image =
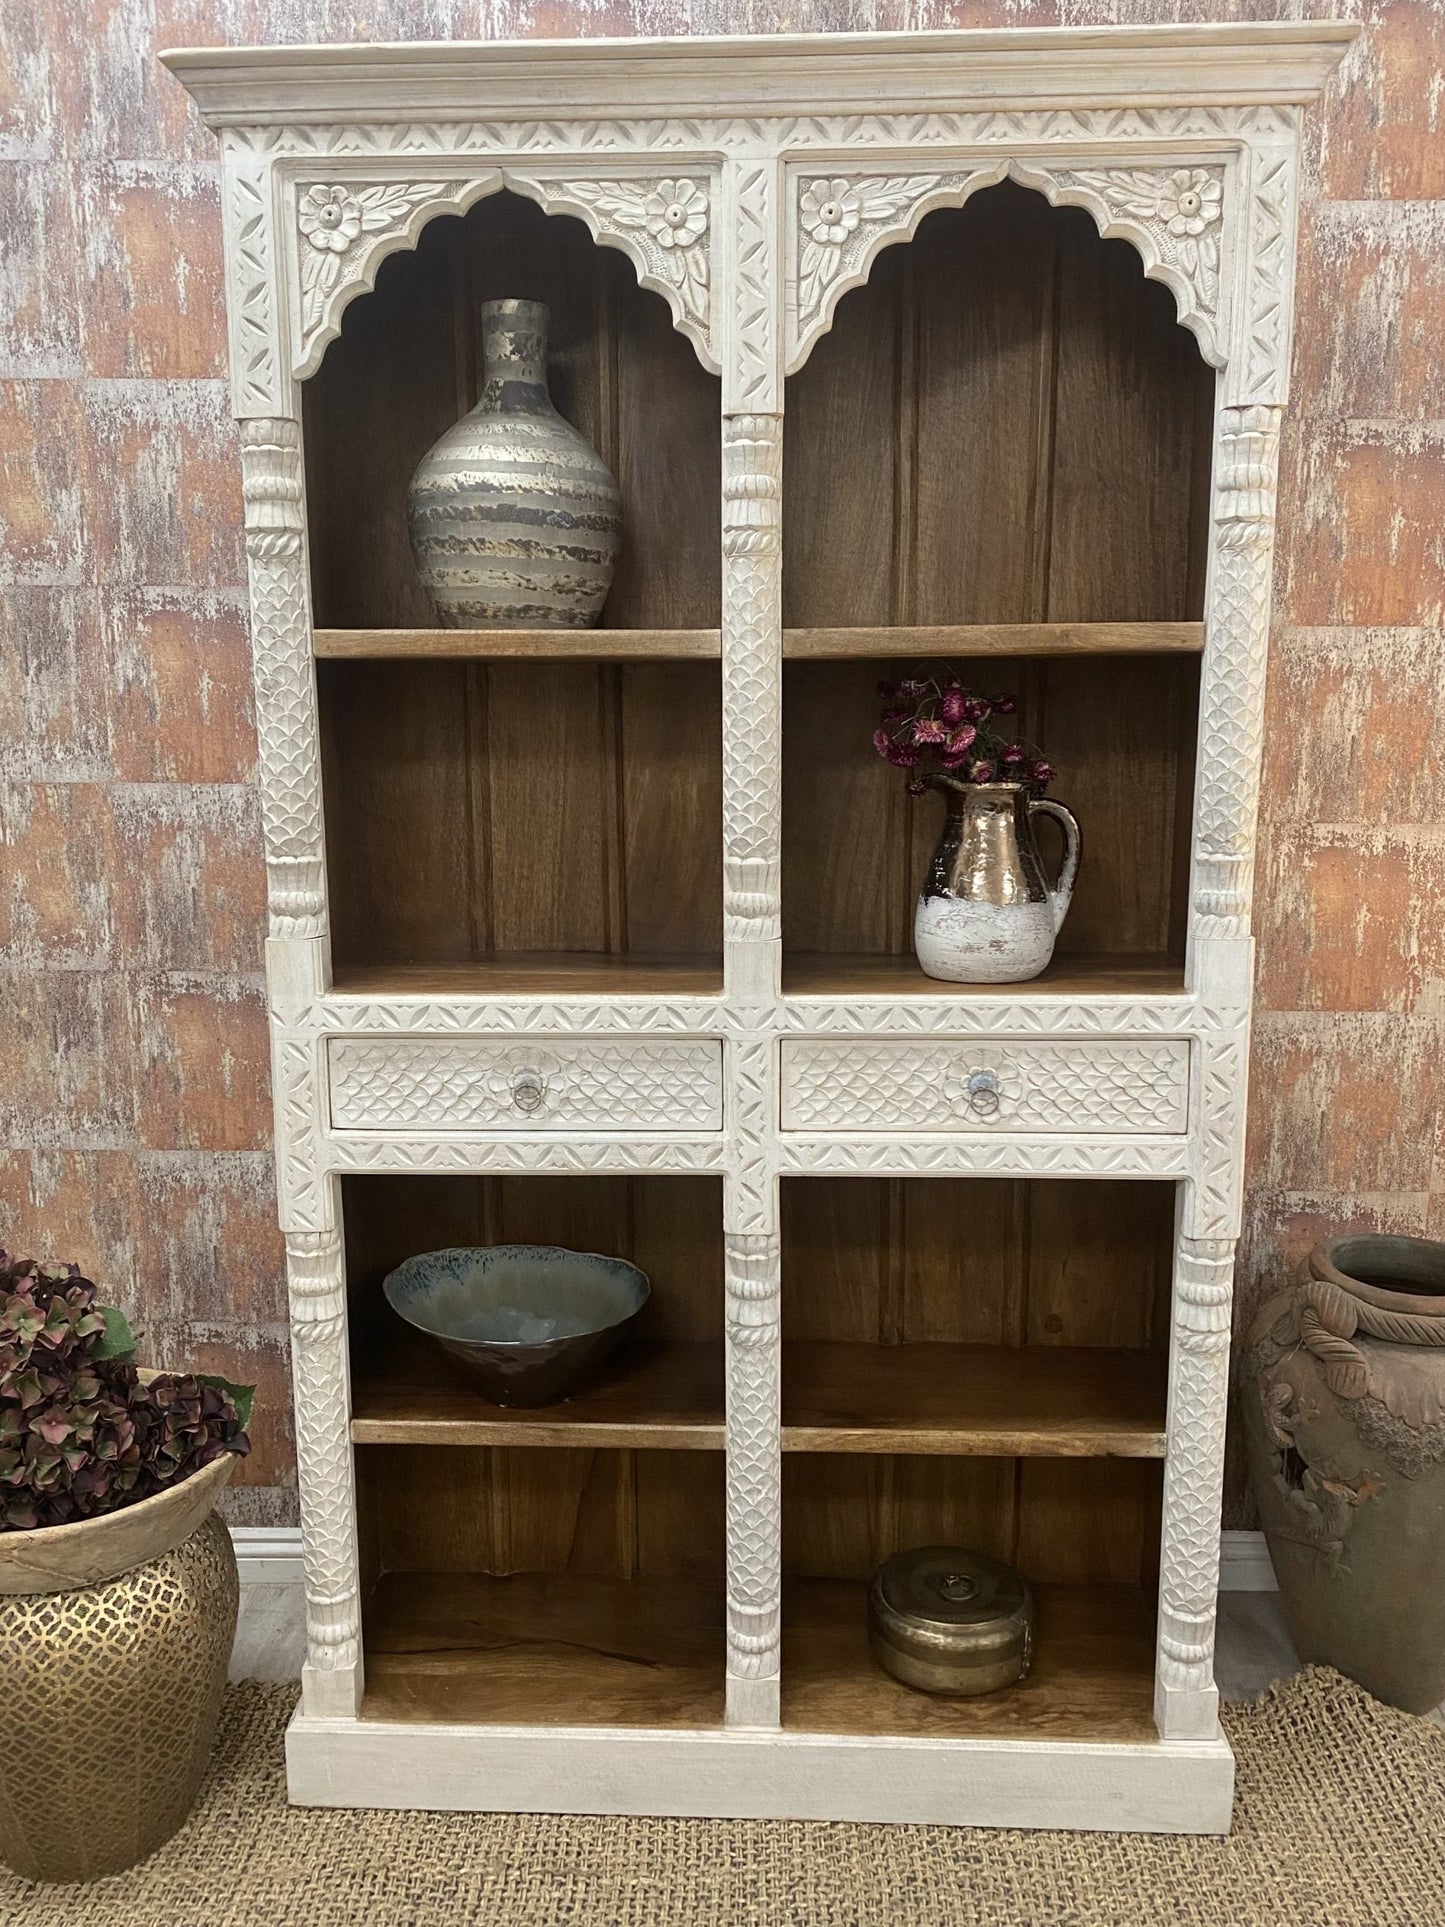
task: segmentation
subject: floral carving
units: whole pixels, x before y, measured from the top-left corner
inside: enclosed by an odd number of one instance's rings
[[[363,237],[380,237],[404,224],[419,207],[445,192],[436,181],[358,185],[315,183],[302,187],[298,193],[296,220],[300,241],[301,318],[297,360],[303,366],[313,341],[334,310],[333,299],[339,289],[363,281],[371,248]]]
[[[864,279],[873,255],[884,242],[905,237],[930,207],[963,200],[969,184],[984,174],[998,179],[998,169],[977,168],[947,173],[849,177],[836,175],[802,178],[797,182],[797,323],[789,367],[799,366],[813,340],[825,329],[839,296]]]
[[[638,266],[641,282],[669,296],[679,325],[710,358],[712,329],[709,231],[711,216],[708,183],[693,178],[669,177],[658,180],[536,177],[526,180],[508,171],[508,179],[532,194],[545,206],[580,213],[600,240],[617,240]]]
[[[1180,318],[1197,328],[1202,320],[1209,328],[1218,312],[1223,199],[1222,169],[1214,167],[1087,169],[1049,172],[1068,201],[1081,189],[1087,205],[1099,200],[1108,216],[1138,224],[1153,247],[1154,260],[1144,248],[1146,270],[1166,269],[1164,276],[1185,299],[1181,301]]]
[[[1176,170],[1158,197],[1157,210],[1172,234],[1198,236],[1221,217],[1222,184],[1205,169]]]
[[[696,183],[684,180],[663,180],[646,200],[647,230],[663,248],[690,248],[706,231],[708,219],[706,195]]]

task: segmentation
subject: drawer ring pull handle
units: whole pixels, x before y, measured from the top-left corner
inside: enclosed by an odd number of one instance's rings
[[[520,1070],[513,1075],[511,1082],[511,1100],[514,1108],[529,1116],[543,1109],[546,1095],[546,1080],[540,1072],[535,1070]]]
[[[996,1115],[1000,1108],[1001,1098],[997,1073],[991,1070],[977,1070],[970,1074],[967,1084],[967,1101],[971,1109],[982,1118]]]

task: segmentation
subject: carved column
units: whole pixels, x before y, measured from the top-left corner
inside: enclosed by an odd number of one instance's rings
[[[1234,1239],[1182,1237],[1176,1260],[1167,1454],[1165,1469],[1155,1716],[1164,1739],[1212,1738],[1217,1730],[1218,1700],[1213,1663],[1219,1568],[1219,1526],[1224,1457],[1234,1250]]]
[[[261,768],[260,792],[266,852],[271,935],[277,938],[319,939],[325,935],[324,849],[318,727],[307,566],[304,545],[304,489],[300,426],[294,419],[262,418],[240,423],[257,722]]]
[[[738,414],[724,416],[723,459],[724,909],[729,992],[733,995],[768,997],[776,990],[781,944],[780,868],[781,672],[781,415]]]
[[[1248,936],[1270,617],[1276,486],[1281,408],[1272,404],[1222,408],[1219,420],[1213,498],[1213,537],[1207,611],[1207,652],[1201,700],[1199,794],[1196,832],[1194,896],[1197,935],[1207,938],[1240,938]]]
[[[744,147],[730,157],[723,174],[720,240],[726,298],[721,317],[723,382],[722,627],[723,689],[724,899],[727,984],[729,996],[768,999],[777,993],[781,947],[781,529],[782,385],[780,365],[780,168],[775,154]]]
[[[736,1144],[725,1195],[728,1598],[727,1715],[729,1724],[776,1726],[779,1711],[781,1560],[780,1250],[778,1237],[774,1074],[775,1036],[761,1030],[731,1042]]]
[[[349,1397],[344,1263],[341,1231],[291,1233],[287,1239],[298,1477],[302,1516],[307,1617],[307,1652],[303,1676],[304,1708],[309,1715],[353,1716],[359,1707],[362,1677],[352,1449],[349,1436]]]

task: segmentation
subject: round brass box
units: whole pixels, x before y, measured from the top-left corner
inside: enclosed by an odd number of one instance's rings
[[[923,1691],[959,1697],[981,1695],[1015,1684],[1028,1673],[1032,1653],[1034,1602],[1028,1586],[1012,1568],[987,1554],[958,1547],[934,1546],[906,1550],[889,1559],[872,1578],[868,1602],[870,1646],[880,1666],[904,1683]]]

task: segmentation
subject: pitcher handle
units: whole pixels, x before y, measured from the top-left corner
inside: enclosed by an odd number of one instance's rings
[[[1028,801],[1029,815],[1046,814],[1058,821],[1062,827],[1065,841],[1065,851],[1057,883],[1050,893],[1056,933],[1060,929],[1069,908],[1080,862],[1082,847],[1081,831],[1077,820],[1067,807],[1053,799],[1031,797]]]

